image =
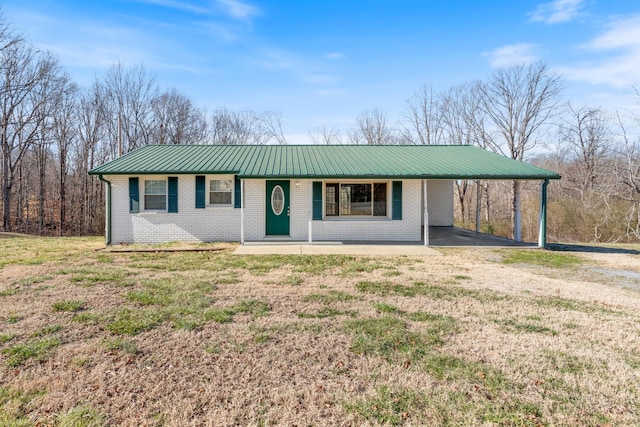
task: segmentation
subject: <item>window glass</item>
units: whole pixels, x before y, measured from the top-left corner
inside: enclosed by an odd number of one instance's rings
[[[232,194],[233,186],[231,180],[210,180],[210,192],[209,203],[213,205],[230,205],[232,200]]]
[[[374,183],[374,201],[373,216],[387,216],[387,183]]]
[[[339,216],[339,197],[338,199],[339,191],[339,184],[335,183],[326,183],[326,191],[325,198],[326,196],[325,215],[328,216]]]
[[[341,184],[340,195],[340,214],[342,215],[353,216],[372,215],[372,184]]]
[[[271,199],[271,206],[273,211],[275,215],[279,216],[283,212],[285,203],[284,198],[284,191],[280,185],[276,185],[272,190]]]
[[[166,180],[145,180],[145,187],[144,206],[146,210],[166,210]]]
[[[325,186],[325,216],[387,216],[387,183],[327,183]]]

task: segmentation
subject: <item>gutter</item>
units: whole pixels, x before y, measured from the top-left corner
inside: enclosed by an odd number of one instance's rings
[[[111,186],[111,182],[105,179],[102,174],[98,175],[99,180],[107,184],[106,213],[105,211],[106,218],[105,241],[105,243],[107,246],[111,244],[111,238],[112,220],[111,218],[112,200],[111,193],[112,195]]]

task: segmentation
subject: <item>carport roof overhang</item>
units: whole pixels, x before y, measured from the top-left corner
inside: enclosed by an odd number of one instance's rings
[[[470,179],[495,180],[539,180],[560,179],[559,174],[469,145],[238,145],[147,145],[89,171],[89,175],[134,175],[233,174],[245,179],[275,178],[304,179]]]

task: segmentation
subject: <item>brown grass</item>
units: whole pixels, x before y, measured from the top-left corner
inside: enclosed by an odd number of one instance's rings
[[[224,244],[220,252],[114,253],[93,250],[101,246],[99,239],[11,239],[0,240],[0,252],[12,254],[0,269],[0,425],[80,425],[219,426],[230,425],[634,425],[640,417],[640,335],[640,296],[633,272],[640,271],[638,255],[572,253],[584,262],[541,266],[535,262],[562,261],[555,253],[542,252],[543,261],[504,263],[505,252],[482,249],[448,249],[442,257],[411,257],[295,256],[240,257],[232,255],[233,245]],[[44,343],[58,343],[33,354]]]

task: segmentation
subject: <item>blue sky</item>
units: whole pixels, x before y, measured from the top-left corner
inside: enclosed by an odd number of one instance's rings
[[[323,125],[346,131],[363,110],[377,108],[386,113],[391,126],[401,119],[408,98],[424,84],[430,84],[438,91],[473,80],[486,79],[496,67],[541,59],[566,78],[566,98],[575,102],[612,110],[638,107],[631,84],[640,84],[640,0],[473,1],[469,0],[300,0],[296,1],[256,0],[4,0],[1,7],[6,19],[39,47],[54,52],[79,85],[87,86],[115,62],[130,66],[142,65],[156,76],[162,89],[174,88],[210,111],[222,107],[232,109],[273,110],[281,113],[284,129],[291,142],[307,143],[307,134]]]

